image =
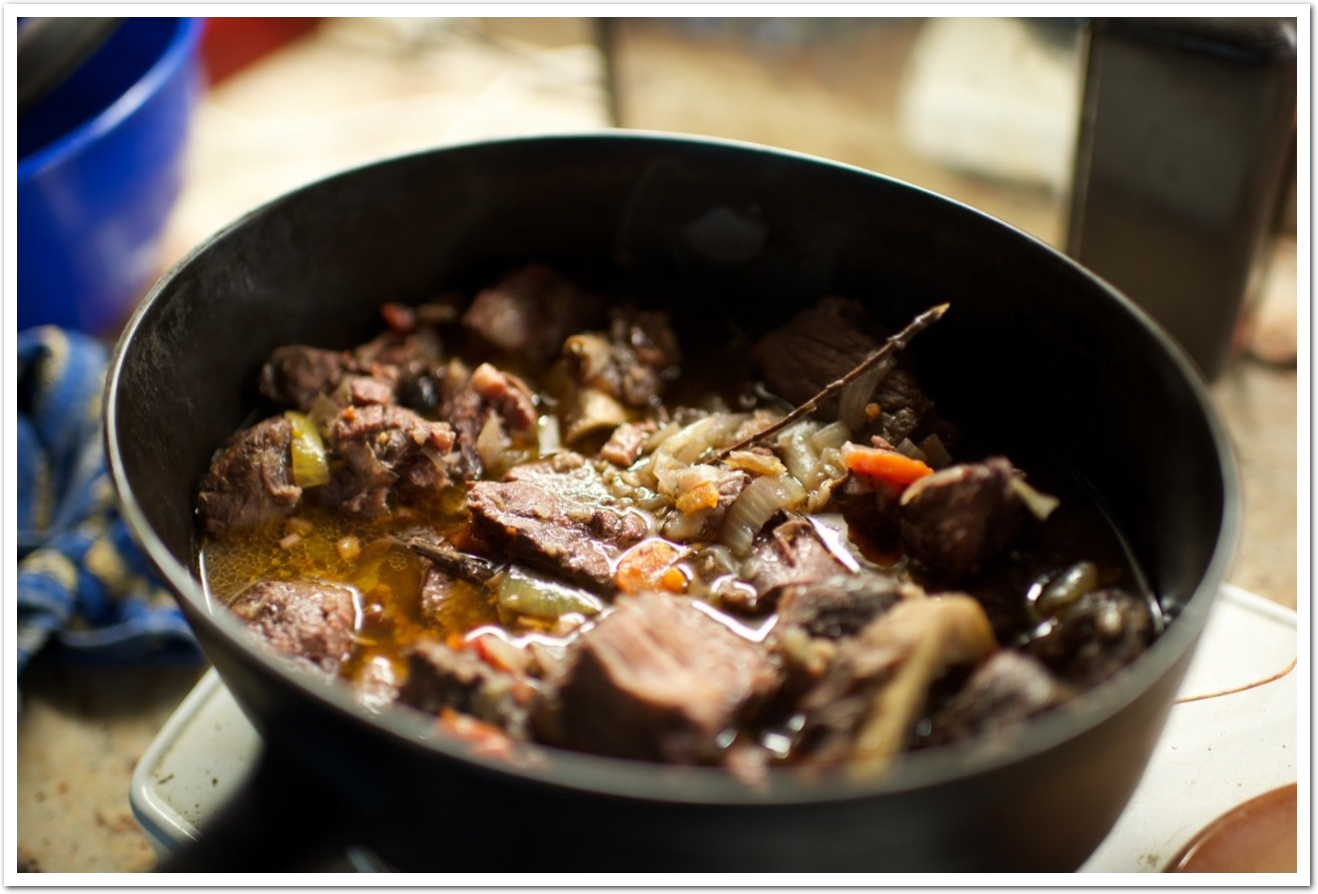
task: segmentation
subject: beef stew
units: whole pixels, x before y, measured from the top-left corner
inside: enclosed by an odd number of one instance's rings
[[[1021,437],[998,431],[966,407],[951,415],[921,385],[915,329],[891,334],[857,302],[831,295],[760,334],[728,329],[710,352],[710,319],[696,324],[583,287],[549,266],[531,263],[478,290],[417,307],[383,306],[383,333],[347,352],[294,344],[276,349],[261,372],[256,420],[218,450],[197,497],[203,578],[212,599],[236,609],[258,637],[308,671],[343,680],[368,710],[420,710],[453,732],[494,744],[527,741],[627,759],[722,766],[751,782],[772,766],[840,767],[874,776],[903,752],[976,737],[1013,735],[1020,724],[1121,671],[1151,643],[1163,626],[1157,600],[1092,494]],[[343,594],[353,599],[350,636],[344,630]]]

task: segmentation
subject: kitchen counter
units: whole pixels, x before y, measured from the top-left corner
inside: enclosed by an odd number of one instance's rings
[[[553,20],[549,34],[522,19],[497,22],[451,21],[445,29],[408,20],[375,21],[334,22],[221,84],[205,98],[192,142],[189,181],[171,226],[165,259],[176,257],[211,231],[262,200],[346,166],[414,148],[481,136],[600,127],[609,123],[608,101],[590,26],[582,20]],[[132,815],[127,796],[133,768],[151,740],[203,672],[202,667],[168,671],[53,668],[38,656],[21,681],[22,712],[17,725],[17,853],[19,870],[54,872],[137,872],[151,869],[155,856]],[[1227,580],[1286,607],[1297,608],[1297,412],[1299,383],[1296,369],[1247,357],[1235,362],[1210,390],[1239,458],[1244,495],[1242,540]],[[930,184],[1055,242],[1059,218],[1055,200],[1039,190],[1011,193],[972,178],[930,175]],[[1297,255],[1294,239],[1282,238],[1273,251],[1263,317],[1295,315]],[[810,151],[839,158],[856,137],[852,120],[830,146],[823,114]],[[749,72],[740,81],[724,72],[723,84],[753,96],[761,86]]]

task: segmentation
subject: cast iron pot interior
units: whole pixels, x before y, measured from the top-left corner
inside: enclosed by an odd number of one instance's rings
[[[1139,781],[1234,547],[1239,509],[1234,463],[1203,389],[1184,356],[1126,299],[1060,254],[990,217],[914,187],[846,166],[743,144],[620,132],[477,143],[385,161],[312,185],[250,213],[197,248],[158,283],[120,338],[107,386],[107,453],[125,515],[169,583],[221,677],[266,741],[262,765],[251,783],[173,868],[263,869],[345,842],[366,844],[394,867],[457,870],[1065,870],[1076,869],[1106,835]],[[914,755],[885,778],[864,782],[775,771],[764,790],[751,790],[716,771],[642,765],[546,750],[528,767],[480,756],[407,711],[372,716],[336,687],[299,675],[255,646],[234,619],[210,606],[197,578],[193,494],[216,446],[249,418],[255,375],[273,347],[294,342],[333,348],[355,346],[378,331],[381,301],[422,302],[451,287],[468,288],[529,259],[665,298],[674,312],[736,317],[755,329],[830,293],[858,298],[894,329],[933,304],[950,301],[951,311],[917,342],[922,379],[940,405],[988,407],[1006,430],[1024,431],[1093,486],[1174,619],[1165,635],[1125,673],[993,748],[960,747]]]

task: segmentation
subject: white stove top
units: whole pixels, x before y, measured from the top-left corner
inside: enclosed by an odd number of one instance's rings
[[[1176,704],[1137,791],[1112,832],[1080,870],[1094,873],[1159,872],[1201,828],[1226,811],[1253,796],[1297,781],[1298,674],[1293,672],[1267,684],[1233,694]],[[136,767],[129,796],[135,814],[162,854],[199,835],[197,830],[252,771],[261,746],[257,735],[213,670],[207,673],[166,724]],[[1181,691],[1182,698],[1222,691],[1265,678],[1285,668],[1297,652],[1297,614],[1227,584],[1213,610]],[[365,854],[350,852],[342,868],[373,872],[376,868]],[[1298,811],[1302,822],[1308,817],[1305,801]]]

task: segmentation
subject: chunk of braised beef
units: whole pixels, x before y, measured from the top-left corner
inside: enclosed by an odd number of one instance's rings
[[[415,327],[415,314],[404,317],[381,311],[387,321],[393,316],[395,322],[411,319],[412,328],[389,329],[352,350],[352,357],[358,372],[395,381],[401,376],[414,374],[441,362],[443,354],[442,342],[437,331],[429,326]]]
[[[431,562],[424,571],[419,596],[419,607],[422,618],[430,625],[437,628],[445,626],[455,582],[455,575]]]
[[[639,458],[649,438],[657,428],[653,421],[647,420],[638,423],[626,422],[618,425],[600,450],[599,456],[613,465],[623,468],[630,466]]]
[[[798,699],[795,708],[804,721],[797,743],[798,753],[806,755],[811,763],[836,764],[844,761],[852,749],[855,733],[872,709],[878,691],[894,674],[902,656],[885,650],[873,651],[855,644],[856,637],[836,641],[809,639],[797,642],[782,636],[779,643],[795,650],[788,665],[789,686]]]
[[[831,295],[806,308],[785,324],[767,333],[754,344],[748,356],[770,391],[794,405],[802,404],[853,369],[887,341],[889,333],[857,300]],[[895,445],[909,437],[916,440],[936,432],[946,441],[955,439],[955,429],[936,415],[934,402],[925,394],[902,357],[897,357],[868,400],[880,410],[865,432],[879,435]],[[813,416],[824,419],[837,419],[840,398],[832,397],[822,402]]]
[[[442,365],[443,347],[439,332],[431,325],[423,324],[421,309],[386,303],[380,313],[390,328],[352,351],[352,371],[381,383],[389,389],[389,401],[394,401],[429,418],[434,418],[439,402],[436,384],[437,371]],[[379,396],[372,402],[386,402]]]
[[[590,331],[573,334],[563,344],[563,354],[570,374],[579,386],[601,392],[627,406],[638,408],[649,406],[662,393],[668,381],[676,376],[681,357],[677,339],[667,313],[615,307],[610,313],[610,324],[607,333]]]
[[[574,451],[561,450],[543,459],[520,464],[509,470],[504,480],[530,483],[556,496],[575,501],[607,505],[615,501],[615,497],[605,484],[602,475],[583,455]]]
[[[682,357],[677,337],[672,328],[669,315],[665,312],[630,308],[619,308],[611,311],[608,335],[608,359],[583,376],[582,383],[606,392],[630,407],[645,407],[654,402],[662,393],[669,381],[676,377]]]
[[[903,492],[900,503],[900,529],[902,541],[910,555],[928,565],[957,574],[973,574],[1009,547],[1020,533],[1024,520],[1025,508],[1011,483],[1019,474],[1007,459],[995,457],[979,463],[969,463],[950,466],[916,481]]]
[[[1000,735],[1015,724],[1060,705],[1075,694],[1075,688],[1054,675],[1035,657],[1004,648],[995,653],[971,673],[960,689],[930,715],[928,731],[920,738],[921,747]]]
[[[741,637],[697,607],[691,599],[651,593],[621,599],[614,609],[571,644],[560,679],[552,681],[552,694],[537,711],[533,722],[539,737],[551,744],[615,757],[689,764],[720,762],[726,742],[742,720],[773,694],[779,677],[764,648]]]
[[[480,291],[462,317],[463,326],[497,349],[518,354],[535,363],[548,362],[560,353],[564,340],[572,333],[597,326],[604,317],[605,303],[601,297],[577,286],[544,264],[530,264],[506,275],[493,285]]]
[[[870,398],[871,403],[875,404],[882,410],[875,421],[874,432],[893,445],[899,444],[904,440],[921,434],[928,425],[941,431],[946,428],[935,422],[933,401],[923,392],[915,378],[909,371],[898,365],[887,374],[875,389]]]
[[[850,474],[834,488],[828,509],[841,515],[846,522],[850,539],[864,553],[871,553],[879,557],[893,556],[900,552],[899,511],[901,492],[896,486],[858,474]]]
[[[757,538],[751,554],[743,564],[743,576],[751,588],[735,588],[722,597],[724,604],[743,612],[758,613],[770,610],[778,603],[782,591],[790,585],[818,583],[845,573],[849,570],[820,538],[812,525],[803,518],[790,518],[776,526],[768,535]]]
[[[233,434],[213,460],[199,492],[198,506],[204,531],[212,535],[220,535],[231,529],[254,528],[290,514],[301,501],[302,489],[294,483],[291,465],[292,428],[288,419],[279,414]]]
[[[506,550],[508,555],[589,587],[612,587],[612,562],[618,551],[639,541],[649,533],[649,525],[640,515],[593,503],[562,497],[530,481],[482,482],[471,486],[466,500],[477,534],[498,549]]]
[[[489,593],[481,589],[491,582],[501,570],[502,564],[465,550],[477,546],[467,537],[460,535],[455,539],[462,543],[463,549],[429,534],[422,534],[410,537],[406,544],[410,550],[424,559],[422,580],[418,600],[421,617],[430,630],[441,632],[455,632],[467,630],[485,620],[494,620],[497,608],[484,597]]]
[[[480,432],[486,420],[484,403],[479,394],[472,386],[470,368],[454,357],[438,373],[438,388],[439,394],[438,417],[447,421],[454,428],[456,453],[453,468],[454,475],[461,480],[475,480],[485,471],[476,448]]]
[[[484,362],[471,371],[460,361],[453,359],[443,368],[439,382],[439,416],[450,423],[455,431],[458,456],[455,472],[463,480],[472,480],[481,476],[485,470],[477,447],[482,431],[492,421],[499,426],[500,438],[506,442],[534,431],[538,417],[535,398],[529,387],[518,377]]]
[[[972,576],[922,565],[912,565],[909,569],[912,581],[930,593],[963,588],[973,593],[989,618],[998,639],[1002,642],[1015,642],[1037,627],[1038,620],[1032,611],[1026,595],[1038,579],[1038,564],[1024,565],[1017,561],[1017,549],[1013,547]]]
[[[324,397],[336,399],[339,406],[348,404],[348,395],[338,387],[350,376],[362,383],[371,383],[374,390],[371,402],[392,402],[404,382],[408,387],[439,363],[443,351],[438,334],[432,329],[425,327],[404,332],[389,330],[350,351],[333,351],[302,345],[292,345],[276,348],[263,366],[258,382],[259,392],[279,405],[308,412]]]
[[[388,383],[372,377],[356,375],[350,375],[342,379],[340,386],[346,394],[348,402],[356,406],[363,406],[375,404],[381,405],[393,402],[395,393]]]
[[[454,443],[453,429],[446,423],[426,420],[415,412],[396,404],[371,404],[363,406],[350,406],[337,415],[330,426],[328,445],[334,457],[340,461],[322,492],[322,499],[358,515],[375,516],[386,513],[395,506],[399,497],[410,498],[435,493],[449,484],[447,456]]]
[[[310,409],[318,397],[333,390],[345,373],[356,371],[356,364],[348,352],[325,350],[303,345],[290,345],[276,348],[262,368],[258,383],[259,390],[263,395],[281,406],[294,408],[304,412]]]
[[[682,357],[678,338],[672,327],[670,315],[664,311],[638,309],[630,307],[614,308],[610,314],[609,337],[615,345],[626,348],[638,363],[662,373],[678,365]],[[629,390],[624,386],[624,394]]]
[[[784,587],[780,599],[777,619],[768,640],[782,667],[784,679],[776,709],[784,716],[799,715],[801,704],[814,704],[820,699],[810,691],[824,685],[835,689],[862,685],[840,644],[863,633],[879,618],[906,600],[926,596],[920,589],[883,573],[867,570]],[[797,739],[839,739],[859,720],[862,700],[856,700],[821,725],[807,730]]]
[[[471,386],[486,404],[497,413],[504,428],[511,433],[524,433],[534,430],[538,420],[538,414],[535,395],[524,381],[513,374],[500,370],[488,363],[482,363],[473,370],[470,381]]]
[[[814,638],[838,639],[856,635],[874,619],[902,600],[902,585],[897,578],[884,574],[866,571],[852,574],[838,574],[828,577],[786,584],[782,587],[778,602],[778,626],[798,627]]]
[[[1110,678],[1145,651],[1156,635],[1156,623],[1147,601],[1118,588],[1106,588],[1085,593],[1060,611],[1051,626],[1024,646],[1023,651],[1037,658],[1065,680],[1083,687],[1091,687]]]
[[[351,653],[356,625],[356,610],[353,591],[346,587],[317,581],[280,581],[268,580],[253,584],[240,593],[230,605],[231,610],[271,647],[305,667],[333,677]]]
[[[317,396],[306,411],[306,415],[322,434],[328,434],[341,414],[352,408],[393,404],[396,396],[391,379],[381,379],[351,370],[345,370],[332,389]]]
[[[406,665],[405,679],[399,689],[399,702],[429,714],[437,714],[449,710],[473,716],[504,729],[516,737],[524,737],[529,710],[535,697],[535,690],[526,679],[491,666],[472,649],[454,649],[437,640],[424,639],[407,648],[404,654]]]
[[[856,300],[831,295],[822,299],[799,313],[788,322],[764,335],[751,347],[750,360],[771,391],[791,404],[801,404],[856,366],[883,343],[887,335],[866,309]],[[820,416],[836,418],[838,401],[834,398],[821,405]]]

